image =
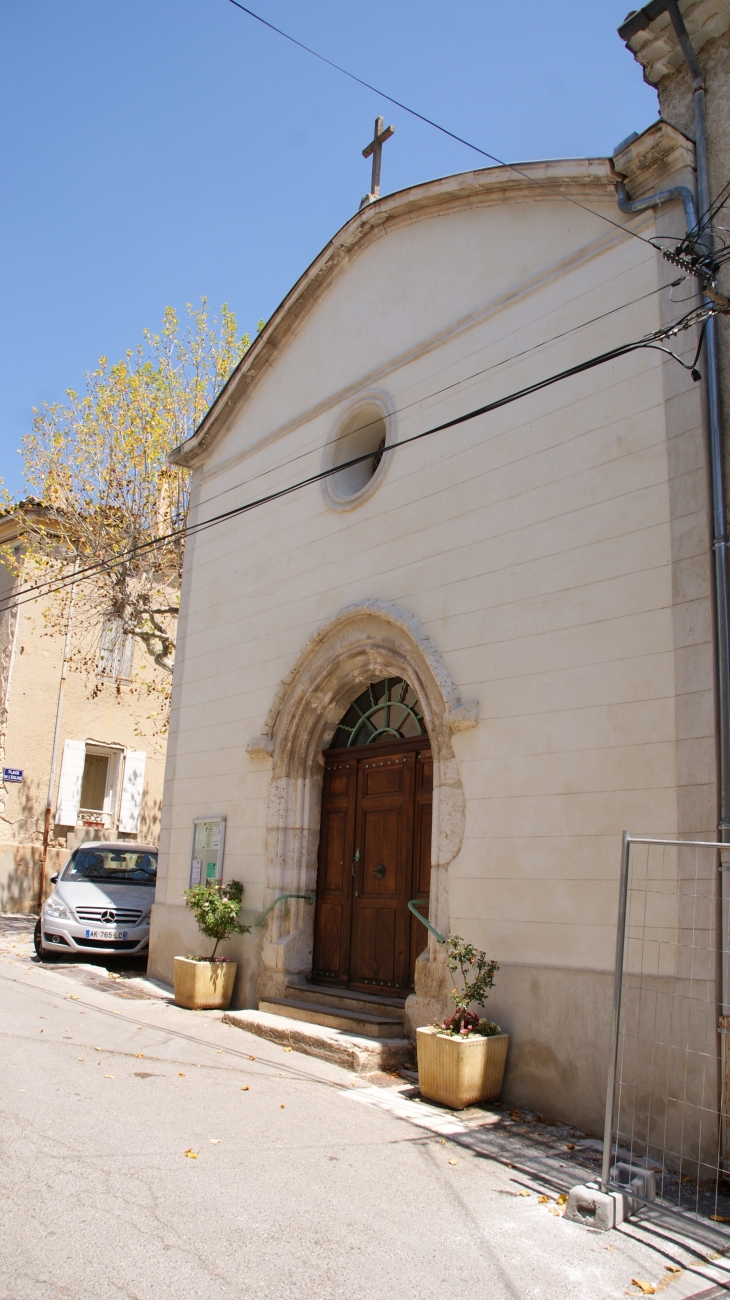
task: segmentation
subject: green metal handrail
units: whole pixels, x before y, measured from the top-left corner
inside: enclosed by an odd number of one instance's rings
[[[261,915],[255,923],[255,926],[260,927],[269,913],[275,907],[277,903],[290,898],[302,899],[311,904],[316,901],[315,896],[310,894],[299,894],[289,893],[277,897]]]
[[[442,944],[447,942],[447,939],[438,932],[433,925],[416,910],[416,905],[420,903],[427,905],[424,900],[410,900],[407,905],[412,914],[420,920],[436,938],[438,942]]]

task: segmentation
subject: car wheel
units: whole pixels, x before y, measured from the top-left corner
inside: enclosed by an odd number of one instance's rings
[[[44,961],[52,960],[55,956],[44,950],[42,943],[41,919],[39,918],[36,923],[34,930],[33,937],[34,949],[39,960]]]

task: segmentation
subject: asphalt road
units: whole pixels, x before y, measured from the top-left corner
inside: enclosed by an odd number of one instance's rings
[[[609,1235],[592,1232],[563,1219],[557,1195],[576,1175],[560,1161],[535,1159],[518,1142],[494,1155],[447,1135],[451,1116],[425,1127],[404,1081],[380,1076],[367,1080],[223,1025],[218,1014],[184,1012],[125,982],[33,964],[24,936],[15,932],[0,947],[0,1029],[2,1052],[0,1180],[0,1298],[22,1300],[64,1296],[77,1300],[186,1300],[191,1299],[322,1300],[482,1300],[592,1300],[642,1294],[633,1278],[681,1300],[730,1275],[722,1258],[633,1224]]]

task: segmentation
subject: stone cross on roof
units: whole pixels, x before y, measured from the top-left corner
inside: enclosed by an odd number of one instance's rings
[[[371,191],[361,200],[360,209],[377,200],[380,196],[380,185],[382,146],[385,141],[393,135],[395,129],[392,124],[383,130],[384,119],[380,116],[375,119],[374,138],[362,152],[364,158],[372,156],[372,168]]]

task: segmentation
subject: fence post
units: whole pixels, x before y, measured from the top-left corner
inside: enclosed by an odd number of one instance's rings
[[[614,1107],[619,1038],[619,1026],[624,956],[627,903],[629,855],[630,843],[629,832],[624,830],[622,840],[620,879],[616,947],[611,1045],[607,1088],[601,1184],[603,1191],[607,1193],[610,1176],[612,1127]]]

